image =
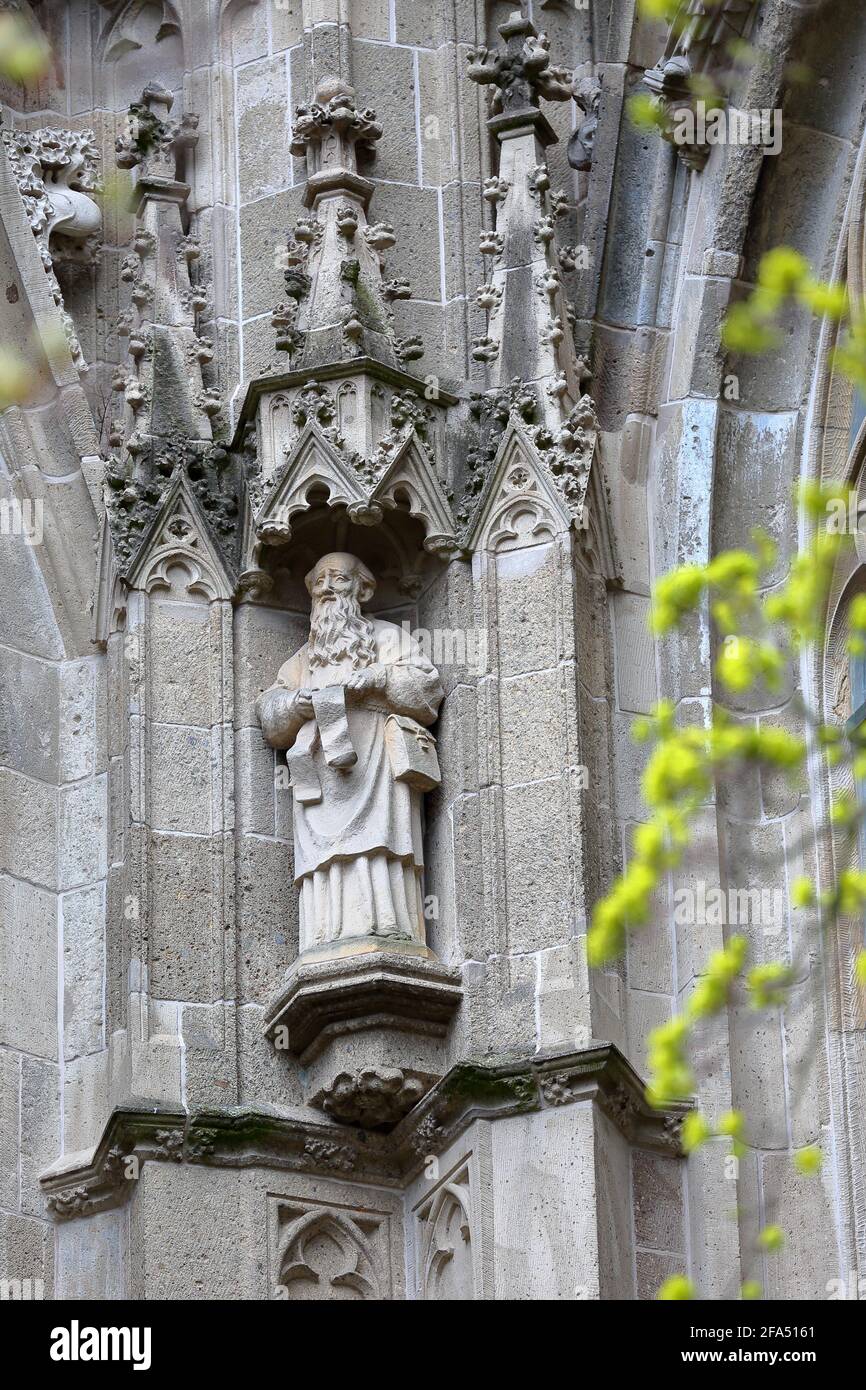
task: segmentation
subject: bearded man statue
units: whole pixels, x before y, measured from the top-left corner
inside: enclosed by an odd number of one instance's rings
[[[256,705],[264,737],[273,748],[286,749],[293,789],[295,878],[300,897],[300,950],[304,953],[353,938],[392,938],[424,945],[422,795],[440,780],[434,740],[427,728],[434,723],[444,694],[437,671],[408,633],[391,623],[365,616],[361,608],[373,595],[376,581],[365,565],[350,553],[325,554],[305,578],[312,601],[310,640],[281,667],[274,685],[260,697]]]

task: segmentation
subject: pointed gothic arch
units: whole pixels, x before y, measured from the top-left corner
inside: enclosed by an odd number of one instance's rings
[[[286,1289],[289,1300],[377,1300],[381,1297],[379,1281],[364,1234],[350,1217],[334,1209],[308,1211],[289,1225],[281,1237],[278,1259],[278,1283]]]
[[[109,17],[101,33],[98,48],[100,77],[104,87],[104,96],[110,109],[121,111],[132,101],[136,100],[146,82],[156,79],[176,93],[182,85],[185,64],[182,27],[178,12],[171,0],[129,0],[117,12]]]

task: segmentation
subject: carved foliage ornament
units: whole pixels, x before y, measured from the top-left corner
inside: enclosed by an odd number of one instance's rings
[[[583,114],[568,143],[567,155],[570,166],[579,171],[588,171],[592,165],[599,115],[602,90],[600,82],[595,77],[585,77],[575,81],[573,88],[574,99]]]
[[[180,441],[174,446],[155,451],[150,443],[139,448],[133,436],[127,443],[130,459],[111,458],[105,469],[105,498],[118,564],[123,574],[128,574],[142,544],[174,484],[182,478],[199,505],[210,529],[227,556],[232,556],[236,538],[239,509],[239,478],[228,453],[222,446],[203,442]],[[136,469],[135,459],[143,453],[147,455],[144,468]],[[175,535],[176,542],[184,539]]]
[[[321,1108],[328,1114],[347,1123],[355,1123],[367,1128],[392,1126],[420,1100],[427,1088],[424,1080],[405,1074],[401,1069],[384,1067],[370,1067],[354,1073],[345,1072],[338,1075],[321,1096]]]
[[[357,110],[353,90],[334,77],[331,82],[320,84],[315,102],[296,107],[291,153],[302,157],[311,146],[320,146],[336,137],[341,153],[350,145],[359,144],[370,149],[382,134],[382,128],[372,109]]]
[[[51,234],[55,231],[74,242],[76,246],[58,246],[54,253],[62,256],[93,257],[102,218],[99,209],[89,194],[98,191],[98,152],[92,130],[73,131],[47,128],[26,132],[3,130],[2,138],[26,208],[30,224],[37,237],[44,235],[45,259]]]
[[[178,121],[168,119],[174,99],[172,94],[158,82],[153,81],[144,88],[141,101],[130,105],[127,134],[117,137],[115,144],[118,166],[130,169],[140,165],[142,175],[172,180],[177,177],[178,162],[184,150],[195,145],[198,139],[198,116],[188,112]]]
[[[492,104],[493,113],[504,113],[538,106],[540,98],[557,101],[567,100],[572,94],[572,75],[570,71],[551,62],[549,41],[546,35],[537,33],[530,20],[516,11],[498,29],[505,46],[492,50],[482,46],[472,49],[467,54],[470,79],[481,84],[493,85],[495,89]]]
[[[26,132],[5,130],[0,132],[49,283],[53,300],[60,313],[70,353],[80,372],[87,369],[71,318],[64,307],[62,292],[54,268],[65,261],[94,266],[98,260],[101,219],[100,209],[90,194],[98,190],[98,153],[92,130],[75,131],[47,128]]]

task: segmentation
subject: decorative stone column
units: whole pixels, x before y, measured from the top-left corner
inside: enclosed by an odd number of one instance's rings
[[[494,87],[488,126],[500,147],[499,172],[486,180],[482,196],[496,208],[496,230],[482,233],[480,250],[492,263],[491,281],[477,290],[476,300],[488,312],[488,332],[473,343],[473,357],[488,364],[488,385],[502,389],[514,381],[548,384],[542,407],[544,416],[551,424],[560,422],[578,401],[587,371],[574,352],[560,265],[556,251],[556,223],[566,204],[565,194],[553,191],[544,150],[558,138],[539,106],[539,100],[565,101],[572,98],[572,73],[551,63],[547,39],[519,12],[498,27],[505,46],[495,50],[470,50],[468,72],[473,81]]]
[[[286,302],[273,311],[279,346],[297,365],[367,356],[396,367],[399,357],[389,322],[388,299],[382,277],[382,252],[395,243],[392,228],[368,226],[366,217],[374,185],[358,173],[358,151],[371,152],[383,131],[372,109],[358,109],[352,87],[333,75],[320,80],[312,103],[297,107],[291,152],[307,161],[307,178],[304,200],[312,215],[298,221],[286,252]],[[389,297],[407,297],[410,287],[393,283]]]
[[[114,443],[126,442],[126,449],[133,462],[133,476],[140,476],[140,461],[151,437],[212,440],[212,420],[220,408],[219,394],[204,389],[201,366],[213,358],[213,344],[197,337],[196,320],[207,301],[206,288],[192,280],[190,270],[201,252],[196,237],[184,235],[182,216],[191,188],[180,175],[198,140],[196,115],[185,114],[179,121],[169,119],[174,97],[157,83],[150,83],[130,110],[128,136],[117,140],[117,162],[121,168],[137,169],[132,204],[138,220],[132,252],[121,265],[121,279],[131,286],[132,309],[119,322],[118,333],[128,339],[130,370],[118,372],[113,386],[123,396],[125,420],[116,423]]]

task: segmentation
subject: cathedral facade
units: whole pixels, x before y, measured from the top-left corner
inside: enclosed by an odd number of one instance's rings
[[[655,643],[647,626],[653,581],[676,565],[704,563],[760,526],[778,545],[777,583],[801,544],[794,495],[797,479],[861,480],[866,409],[836,369],[829,323],[792,310],[774,354],[730,356],[719,327],[771,247],[793,245],[822,277],[864,292],[866,11],[816,0],[685,0],[667,20],[621,0],[14,0],[1,8],[45,43],[44,71],[0,86],[0,324],[28,379],[0,400],[0,1274],[72,1299],[634,1300],[685,1273],[705,1299],[725,1299],[756,1278],[769,1298],[826,1298],[866,1252],[863,999],[846,967],[852,945],[788,906],[793,878],[834,872],[826,819],[834,772],[816,753],[800,786],[757,773],[724,780],[695,816],[693,844],[620,961],[591,969],[585,939],[593,908],[622,869],[644,810],[632,723],[665,698],[693,722],[719,704],[753,727],[803,730],[804,704],[844,723],[865,699],[844,658],[845,607],[866,585],[859,559],[837,580],[826,643],[771,705],[717,689],[708,616]],[[736,1161],[714,1143],[688,1157],[680,1136],[688,1102],[653,1107],[645,1096],[647,1034],[677,1010],[733,915],[705,910],[711,896],[759,895],[748,929],[755,955],[790,958],[797,976],[785,1008],[764,1016],[733,1003],[702,1036],[701,1104],[747,1115],[750,1143]],[[725,94],[726,137],[695,108],[696,76]],[[818,1143],[826,1157],[818,1178],[796,1173],[790,1153]],[[755,1236],[784,1212],[785,1248],[762,1251]],[[666,133],[634,118],[634,97],[667,113]],[[691,917],[678,911],[685,890],[705,905]]]

